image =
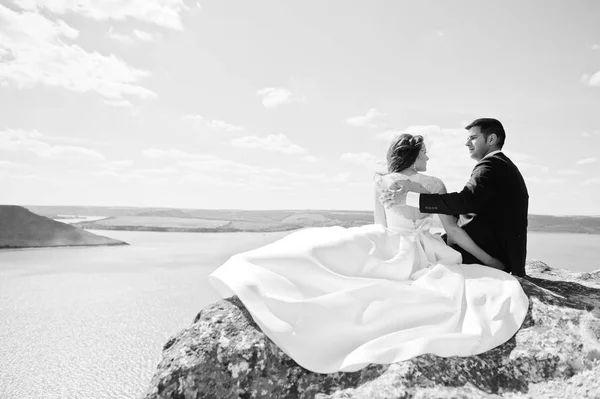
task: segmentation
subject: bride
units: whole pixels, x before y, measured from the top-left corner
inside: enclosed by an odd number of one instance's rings
[[[476,245],[451,216],[439,215],[450,242],[457,244],[480,260],[482,264],[463,265],[460,253],[448,246],[439,236],[430,232],[433,215],[420,213],[417,209],[407,206],[384,208],[378,200],[378,190],[393,189],[397,180],[408,180],[422,192],[445,193],[446,189],[440,179],[422,174],[428,159],[422,136],[402,134],[393,141],[387,155],[388,173],[375,178],[375,224],[349,228],[338,227],[308,228],[297,231],[276,242],[251,251],[235,255],[211,274],[208,280],[223,297],[237,295],[265,334],[302,367],[320,373],[358,370],[372,363],[389,364],[429,353],[444,357],[477,355],[502,344],[514,335],[524,320],[528,306],[528,300],[517,279],[502,271],[503,265]]]

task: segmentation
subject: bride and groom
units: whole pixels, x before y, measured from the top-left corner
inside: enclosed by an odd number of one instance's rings
[[[441,179],[419,173],[426,170],[427,150],[422,137],[403,134],[394,139],[387,153],[388,172],[375,178],[375,224],[349,228],[337,226],[302,229],[266,246],[233,256],[209,276],[210,283],[223,296],[237,295],[265,334],[301,366],[315,372],[356,371],[372,363],[386,364],[405,360],[428,353],[444,356],[469,356],[485,352],[507,341],[516,333],[524,319],[528,308],[528,300],[515,276],[525,276],[526,235],[528,196],[524,181],[516,166],[500,151],[505,139],[505,132],[499,120],[485,118],[476,120],[468,126],[467,146],[472,158],[478,161],[465,188],[459,193],[448,193]],[[445,239],[430,232],[433,214],[438,214],[446,232]]]

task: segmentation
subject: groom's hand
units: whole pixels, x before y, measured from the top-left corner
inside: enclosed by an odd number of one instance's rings
[[[506,269],[505,265],[499,260],[495,258],[492,257],[486,264],[487,266],[500,270],[505,271]]]
[[[384,189],[380,191],[379,199],[385,208],[390,208],[394,206],[401,205],[406,205],[406,197],[407,191],[402,188],[398,190],[390,190]]]

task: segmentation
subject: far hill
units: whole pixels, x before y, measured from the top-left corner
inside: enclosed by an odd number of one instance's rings
[[[64,217],[70,215],[102,216],[106,219],[91,221],[83,221],[75,224],[81,228],[104,230],[171,231],[178,232],[264,232],[292,230],[305,227],[336,226],[350,227],[373,223],[373,211],[309,210],[226,210],[158,208],[62,206],[26,206],[30,211],[52,218]],[[600,234],[600,216],[554,216],[529,214],[528,232],[574,233]],[[436,219],[435,227],[441,228],[441,224]]]
[[[125,242],[93,234],[76,227],[66,224],[35,214],[23,207],[10,205],[0,205],[0,248],[19,248],[42,247],[71,246],[123,245],[128,245]]]

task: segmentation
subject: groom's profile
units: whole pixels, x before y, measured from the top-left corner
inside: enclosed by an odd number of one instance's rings
[[[406,195],[406,204],[419,208],[420,212],[452,215],[461,215],[458,224],[482,249],[501,261],[506,267],[505,271],[518,276],[525,276],[526,245],[527,240],[528,191],[521,173],[511,160],[501,152],[506,136],[503,126],[498,120],[491,118],[479,118],[464,128],[469,131],[466,143],[471,157],[477,161],[469,180],[461,192],[442,194],[420,194],[401,190],[393,194],[387,204],[397,204],[403,202],[403,196]],[[457,245],[451,245],[463,255],[463,263],[482,263]]]

